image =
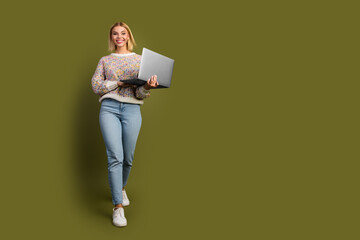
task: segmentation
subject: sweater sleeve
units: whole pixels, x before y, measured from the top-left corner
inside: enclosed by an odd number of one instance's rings
[[[141,99],[148,98],[150,95],[150,90],[146,90],[144,86],[144,85],[137,87],[136,90],[135,95],[136,93],[136,98]]]
[[[106,80],[105,77],[105,68],[103,58],[101,58],[98,64],[95,72],[92,78],[91,82],[93,91],[100,96],[105,94],[113,90],[118,87],[117,82],[118,81],[114,81]]]

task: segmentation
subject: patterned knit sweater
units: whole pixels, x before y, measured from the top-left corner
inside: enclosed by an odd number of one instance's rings
[[[138,104],[144,104],[143,99],[150,96],[150,90],[146,90],[144,86],[132,87],[118,87],[117,81],[121,80],[132,79],[137,78],[139,71],[141,59],[141,56],[133,52],[132,53],[122,54],[112,53],[109,55],[102,57],[99,62],[96,69],[91,81],[93,91],[100,96],[99,102],[106,98],[111,98],[121,102],[124,102]]]

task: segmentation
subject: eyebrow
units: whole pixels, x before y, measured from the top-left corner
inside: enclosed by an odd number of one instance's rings
[[[127,32],[124,30],[122,30],[121,33],[123,32]],[[113,33],[118,31],[113,30]]]

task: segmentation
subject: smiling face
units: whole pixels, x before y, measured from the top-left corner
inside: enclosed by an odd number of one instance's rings
[[[121,26],[117,26],[113,28],[112,33],[112,40],[117,48],[126,46],[127,42],[128,41],[130,37],[128,32],[127,29]]]

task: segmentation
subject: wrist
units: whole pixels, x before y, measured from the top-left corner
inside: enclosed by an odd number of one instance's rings
[[[150,90],[150,88],[146,82],[144,86],[144,87],[146,90]]]

